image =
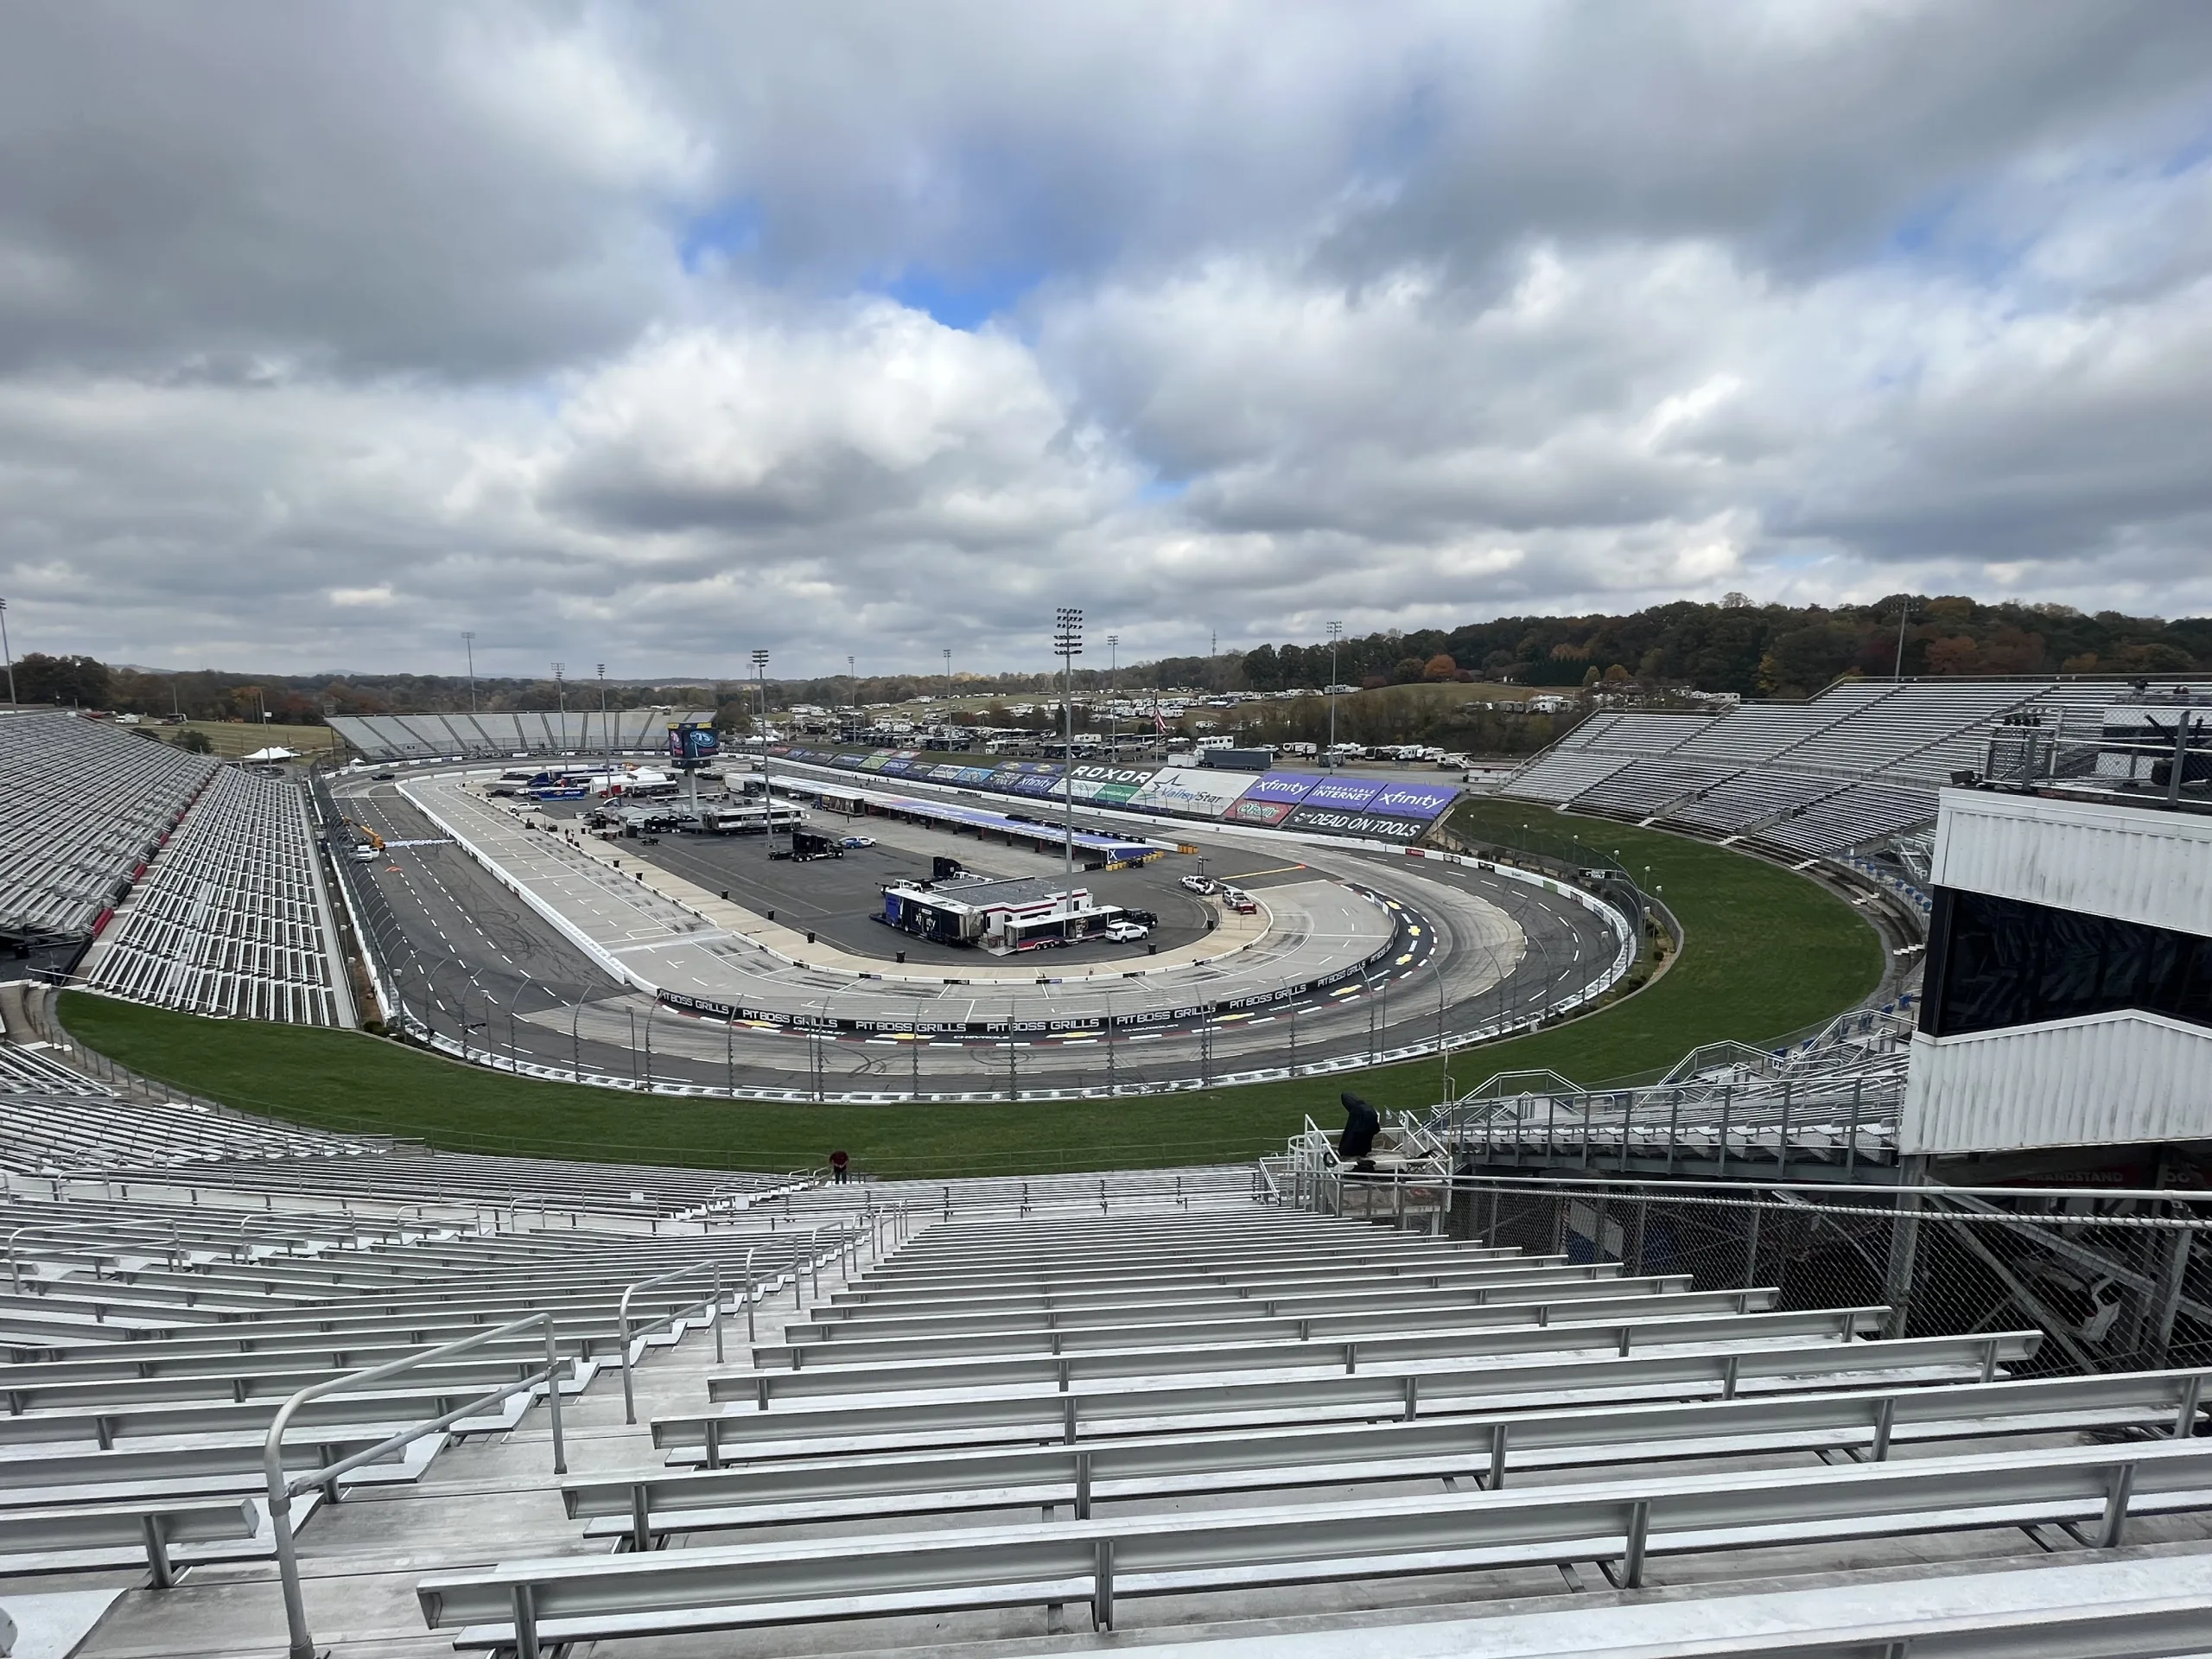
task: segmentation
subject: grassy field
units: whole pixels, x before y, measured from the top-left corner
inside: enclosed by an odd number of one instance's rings
[[[159,728],[165,736],[184,730],[196,731],[208,737],[214,756],[234,760],[270,746],[288,747],[308,754],[337,747],[336,734],[328,727],[190,721],[182,726]]]
[[[517,1079],[456,1065],[371,1035],[204,1019],[70,993],[62,1001],[63,1020],[81,1040],[135,1069],[244,1109],[323,1127],[405,1135],[453,1149],[771,1170],[811,1166],[842,1146],[863,1169],[893,1177],[1160,1166],[1247,1158],[1281,1146],[1307,1115],[1332,1128],[1342,1122],[1338,1091],[1352,1087],[1386,1109],[1433,1103],[1442,1079],[1433,1059],[1334,1078],[1166,1096],[1007,1106],[791,1106],[651,1097],[616,1100],[605,1090]],[[1643,992],[1580,1021],[1452,1057],[1452,1074],[1463,1088],[1500,1071],[1548,1067],[1589,1084],[1665,1065],[1696,1044],[1730,1037],[1759,1042],[1848,1007],[1878,982],[1878,938],[1852,907],[1793,874],[1708,845],[1624,826],[1557,820],[1650,877],[1684,925],[1689,944],[1671,969]],[[1465,834],[1509,833],[1531,815],[1523,804],[1476,802],[1453,821]]]

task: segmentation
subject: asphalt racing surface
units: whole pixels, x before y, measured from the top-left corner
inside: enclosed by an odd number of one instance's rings
[[[1202,938],[1206,907],[1179,885],[1198,865],[1281,906],[1319,884],[1380,916],[1389,929],[1388,953],[1355,977],[1295,1002],[1236,1008],[1196,977],[1181,995],[1120,977],[1146,950],[1124,946],[1080,964],[1102,975],[1066,1012],[1091,1014],[1093,1029],[1023,1018],[1017,995],[996,1014],[997,988],[970,995],[991,1029],[948,1032],[934,1005],[946,992],[778,964],[773,985],[806,1012],[798,1027],[691,1017],[622,985],[387,784],[342,782],[342,810],[386,839],[388,854],[369,864],[345,859],[346,878],[407,1016],[447,1049],[585,1081],[785,1098],[958,1098],[1216,1081],[1254,1071],[1382,1060],[1398,1050],[1527,1019],[1604,974],[1618,950],[1610,926],[1580,905],[1527,885],[1429,861],[1294,842],[1234,841],[1173,825],[1203,849],[1133,871],[1079,874],[1102,898],[1158,912],[1161,950]],[[653,848],[626,841],[611,850],[629,865],[642,855],[671,874],[817,934],[854,955],[884,958],[921,944],[871,920],[887,875],[928,872],[928,853],[940,849],[993,874],[1058,874],[1058,860],[877,819],[851,826],[880,843],[841,861],[770,862],[760,838],[664,836]],[[706,957],[711,930],[694,918],[675,949]],[[1077,971],[1088,947],[1052,952],[1055,976]],[[963,962],[997,960],[933,947]],[[1147,1021],[1132,1029],[1133,1003]]]

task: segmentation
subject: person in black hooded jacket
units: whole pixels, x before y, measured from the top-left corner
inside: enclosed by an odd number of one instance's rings
[[[1370,1155],[1376,1136],[1381,1126],[1378,1111],[1357,1095],[1345,1090],[1339,1097],[1347,1113],[1347,1122],[1338,1147],[1340,1158],[1348,1162],[1367,1158]]]

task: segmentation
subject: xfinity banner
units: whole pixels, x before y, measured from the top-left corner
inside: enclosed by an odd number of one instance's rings
[[[1311,790],[1324,781],[1319,776],[1284,772],[1271,772],[1256,779],[1244,793],[1243,801],[1285,803],[1294,805],[1303,802]]]
[[[1458,788],[1447,785],[1390,783],[1383,785],[1366,804],[1366,810],[1402,817],[1432,820],[1450,807],[1461,793]]]

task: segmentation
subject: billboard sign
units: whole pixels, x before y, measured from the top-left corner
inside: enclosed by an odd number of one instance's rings
[[[1296,810],[1292,802],[1255,799],[1249,793],[1245,798],[1235,802],[1223,817],[1226,822],[1274,826],[1280,826]]]
[[[1357,779],[1330,779],[1318,781],[1303,799],[1302,805],[1352,810],[1366,807],[1383,785],[1376,781]]]
[[[1287,822],[1287,828],[1408,843],[1418,840],[1428,826],[1425,822],[1309,806],[1295,808]]]
[[[1260,777],[1246,790],[1243,799],[1249,802],[1301,803],[1311,790],[1325,780],[1318,776],[1289,772],[1273,772]]]
[[[1132,796],[1129,804],[1135,807],[1218,819],[1230,805],[1243,795],[1252,780],[1250,776],[1188,767],[1167,767],[1157,772]]]
[[[1431,820],[1443,813],[1459,797],[1460,791],[1455,786],[1433,785],[1385,783],[1365,805],[1370,811],[1402,817]]]

